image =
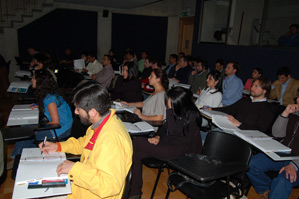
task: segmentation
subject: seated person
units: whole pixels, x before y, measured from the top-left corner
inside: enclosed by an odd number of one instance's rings
[[[240,100],[235,103],[231,105],[226,107],[214,108],[211,110],[220,111],[228,114],[228,120],[235,126],[242,130],[258,130],[265,133],[268,133],[272,124],[273,120],[273,113],[270,106],[267,101],[267,97],[271,87],[271,81],[264,77],[261,77],[255,80],[254,80],[251,88],[250,97],[241,98]]]
[[[118,77],[116,82],[114,91],[111,94],[111,98],[114,99],[119,99],[128,102],[141,101],[142,99],[142,93],[141,82],[138,78],[138,72],[134,62],[126,62],[123,67],[121,76]]]
[[[135,109],[134,112],[140,119],[150,121],[162,121],[166,116],[166,108],[164,102],[165,91],[168,89],[168,84],[169,84],[167,76],[165,72],[161,69],[154,69],[151,74],[149,78],[149,84],[154,87],[155,91],[144,101],[135,102],[131,102],[131,103],[123,101],[122,103],[125,105],[131,106],[135,106],[138,108],[142,108],[142,112],[141,113],[140,109]]]
[[[91,78],[99,83],[100,83],[106,87],[104,88],[108,89],[110,86],[111,82],[115,76],[113,68],[111,63],[112,57],[106,54],[103,58],[102,60],[102,64],[104,68],[99,72],[91,76]]]
[[[277,72],[278,80],[274,81],[272,85],[272,87],[269,98],[272,99],[277,99],[281,105],[287,106],[289,104],[293,104],[295,99],[297,95],[297,91],[299,87],[299,80],[294,80],[296,79],[291,78],[290,71],[291,70],[287,67],[284,66],[279,68]]]
[[[188,153],[200,153],[202,148],[200,132],[201,118],[200,113],[192,101],[192,91],[179,87],[175,87],[168,91],[166,96],[165,105],[167,106],[166,117],[166,123],[159,130],[156,136],[152,138],[135,138],[133,141],[133,159],[132,172],[133,170],[132,179],[131,190],[129,195],[135,199],[141,198],[142,192],[142,160],[146,158],[153,157],[163,160],[180,156],[183,156]]]
[[[228,106],[236,102],[240,99],[242,98],[243,84],[242,80],[238,77],[235,75],[238,73],[239,67],[239,63],[236,61],[231,60],[233,61],[228,61],[225,71],[226,76],[224,80],[223,79],[222,89],[223,93],[222,102],[223,106]]]
[[[221,72],[222,79],[224,80],[225,79],[225,75],[224,60],[222,59],[217,59],[215,63],[215,70]]]
[[[297,24],[293,24],[289,26],[289,31],[285,34],[283,35],[279,38],[278,43],[281,46],[299,46],[299,25]]]
[[[71,153],[77,155],[81,155],[81,160],[76,162],[66,160],[57,166],[57,175],[66,174],[71,182],[71,193],[66,197],[69,199],[81,199],[85,198],[92,199],[121,199],[125,188],[126,177],[131,167],[132,161],[132,154],[133,152],[131,139],[124,125],[118,118],[113,109],[109,110],[110,106],[109,94],[103,86],[97,83],[92,83],[78,88],[74,96],[75,113],[79,116],[82,123],[87,124],[92,124],[86,132],[86,135],[76,139],[73,137],[64,142],[59,142],[55,143],[46,141],[44,148],[41,142],[39,147],[46,155],[50,152],[62,152]]]
[[[40,113],[44,114],[49,122],[47,124],[60,124],[61,128],[55,130],[58,137],[58,139],[64,139],[70,136],[73,119],[71,110],[69,106],[66,102],[61,96],[57,94],[57,88],[58,88],[57,84],[50,73],[46,70],[37,70],[32,80],[32,87],[36,89],[35,91],[35,95],[38,101],[38,105],[32,105],[32,108],[39,108]],[[12,160],[16,155],[21,154],[23,148],[31,148],[36,146],[33,139],[32,140],[18,141],[15,145],[14,149],[11,155]],[[56,134],[51,130],[47,130],[45,131],[39,131],[35,133],[35,137],[37,141],[42,141],[46,135],[48,139],[54,139]]]
[[[89,63],[88,63],[87,67],[82,69],[82,73],[86,73],[90,76],[92,76],[92,75],[97,73],[101,71],[103,68],[102,64],[96,59],[96,57],[95,53],[89,53],[87,57]]]
[[[162,60],[160,58],[156,57],[151,57],[149,60],[151,68],[151,71],[155,69],[161,69],[162,67]],[[143,79],[141,79],[142,83],[143,90],[149,95],[150,93],[154,92],[154,88],[150,85],[149,84],[149,76],[147,78]],[[149,75],[151,74],[151,73],[150,71]]]
[[[37,64],[34,69],[37,70],[45,69],[46,70],[50,73],[56,82],[57,82],[57,78],[53,70],[55,68],[53,62],[52,64],[51,59],[47,54],[41,53],[36,53],[38,54],[34,55],[34,59],[36,60],[36,64]]]
[[[218,107],[222,105],[221,103],[222,97],[222,92],[221,94],[222,86],[222,80],[221,73],[217,71],[213,71],[209,73],[208,74],[206,79],[207,85],[201,92],[195,103],[196,104],[198,108],[200,108],[204,106],[214,107]]]
[[[196,58],[194,62],[194,64],[196,68],[196,70],[192,71],[190,76],[189,77],[189,84],[191,87],[191,91],[196,94],[200,94],[200,91],[204,88],[206,87],[206,82],[208,71],[208,62],[205,60],[201,60],[200,58]]]
[[[174,77],[171,79],[174,80],[176,82],[186,84],[188,84],[189,78],[190,75],[192,71],[192,67],[188,65],[188,58],[186,57],[181,57],[178,61],[178,65],[177,65],[175,70],[176,70]]]
[[[149,79],[148,78],[150,75],[152,71],[152,68],[150,62],[150,58],[148,57],[146,58],[145,59],[144,64],[144,68],[141,74],[140,78],[141,80],[145,79]]]
[[[164,69],[168,77],[169,78],[173,78],[175,73],[175,70],[177,63],[178,56],[175,54],[171,54],[169,57],[169,65],[167,65],[165,69]]]
[[[251,158],[249,165],[250,169],[247,173],[247,175],[256,192],[261,195],[264,195],[266,199],[269,191],[269,199],[288,199],[292,191],[292,187],[299,185],[298,170],[299,162],[298,160],[288,161],[274,161],[266,155],[262,153],[258,153]],[[299,156],[299,138],[298,140],[299,132],[298,124],[299,120],[299,97],[297,97],[297,104],[289,104],[286,108],[281,115],[279,115],[272,128],[273,136],[278,137],[284,138],[282,143],[292,149],[292,153]],[[272,179],[264,173],[271,170],[279,172],[278,176]]]
[[[252,78],[249,78],[246,82],[244,87],[243,90],[250,91],[251,89],[252,84],[253,80],[254,80],[262,76],[263,74],[263,72],[261,68],[257,67],[255,69],[254,67],[252,74]]]

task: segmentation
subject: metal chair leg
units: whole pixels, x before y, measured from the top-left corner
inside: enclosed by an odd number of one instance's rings
[[[163,171],[163,168],[159,168],[156,180],[154,186],[151,196],[151,199],[155,198],[154,197],[155,192],[159,181],[160,176]]]

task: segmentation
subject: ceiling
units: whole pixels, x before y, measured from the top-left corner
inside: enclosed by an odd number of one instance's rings
[[[146,5],[151,4],[162,0],[54,0],[54,2],[60,3],[77,4],[82,5],[93,6],[109,8],[128,9],[135,8]]]

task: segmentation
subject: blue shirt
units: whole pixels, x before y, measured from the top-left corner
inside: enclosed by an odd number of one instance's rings
[[[165,71],[168,76],[169,72],[171,69],[175,64],[169,64],[169,68]]]
[[[228,106],[234,103],[240,99],[242,98],[243,84],[242,80],[238,77],[235,75],[231,75],[233,76],[227,77],[224,79],[222,87],[223,89],[222,103],[224,106]]]
[[[52,121],[48,108],[47,108],[49,104],[54,103],[56,104],[58,112],[59,119],[59,123],[61,126],[61,128],[55,130],[57,134],[57,136],[59,136],[64,133],[72,127],[73,118],[72,117],[72,113],[69,106],[66,102],[61,96],[53,95],[48,94],[44,99],[43,101],[44,105],[44,113],[50,122]]]
[[[289,78],[285,83],[281,85],[281,95],[279,101],[281,106],[282,104],[283,106],[283,95],[288,85],[291,78]]]

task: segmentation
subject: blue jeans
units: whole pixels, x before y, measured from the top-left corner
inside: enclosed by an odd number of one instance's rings
[[[286,174],[283,172],[273,179],[272,179],[264,173],[271,170],[274,171],[279,171],[283,167],[291,163],[288,161],[274,161],[264,154],[260,153],[253,156],[250,161],[249,165],[251,169],[246,173],[249,179],[257,193],[261,194],[269,190],[270,190],[269,199],[287,199],[292,191],[292,187],[299,185],[298,177],[299,173],[297,170],[297,179],[295,182],[291,183],[289,179],[286,179]]]
[[[37,147],[35,143],[33,142],[36,140],[32,139],[28,139],[28,140],[17,141],[15,144],[13,151],[10,157],[10,158],[14,159],[16,155],[18,155],[22,153],[23,148],[35,148]],[[46,131],[40,131],[35,133],[35,139],[39,142],[43,141],[45,137],[46,135],[48,139],[54,139],[56,135],[49,130],[44,130]],[[62,134],[58,136],[58,139],[63,139],[69,137],[71,134],[71,128]]]

